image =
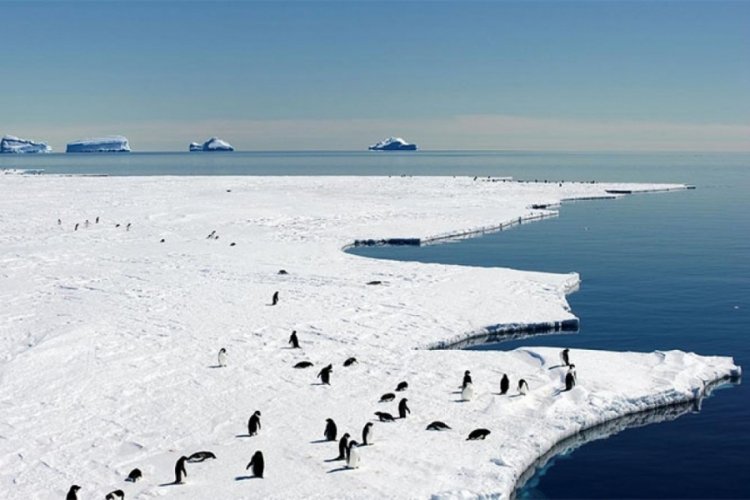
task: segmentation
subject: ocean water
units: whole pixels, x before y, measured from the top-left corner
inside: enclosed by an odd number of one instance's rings
[[[419,152],[413,153],[338,152],[154,153],[24,156],[0,155],[0,168],[44,169],[45,173],[125,175],[509,175],[519,179],[555,179],[650,182],[680,182],[696,185],[695,191],[630,196],[619,200],[578,202],[562,205],[560,217],[473,239],[426,247],[358,248],[352,252],[372,257],[481,266],[499,266],[555,272],[580,272],[582,288],[568,298],[574,312],[581,320],[581,330],[574,334],[552,335],[479,347],[483,349],[512,349],[522,345],[548,345],[600,349],[645,351],[679,349],[705,354],[730,355],[747,369],[750,358],[750,343],[747,339],[750,314],[750,154],[669,154],[486,152]],[[745,383],[717,389],[697,413],[692,407],[656,412],[589,432],[555,450],[517,493],[522,498],[750,498],[750,485],[744,480],[750,465],[750,390]]]

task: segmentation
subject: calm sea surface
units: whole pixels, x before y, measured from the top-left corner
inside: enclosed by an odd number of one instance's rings
[[[681,182],[698,186],[694,191],[632,196],[620,200],[579,202],[562,205],[560,217],[457,243],[415,248],[396,247],[358,248],[355,253],[374,257],[479,266],[499,266],[555,272],[579,271],[582,281],[581,290],[569,297],[573,311],[582,320],[580,333],[547,336],[481,347],[506,351],[525,344],[601,349],[646,351],[678,349],[705,354],[729,355],[746,368],[750,365],[750,228],[750,155],[690,154],[587,154],[486,152],[348,153],[308,152],[91,155],[0,156],[0,168],[45,169],[45,173],[135,175],[509,175],[519,179],[555,179],[648,182]],[[750,387],[744,384],[725,386],[705,401],[700,412],[688,412],[671,421],[641,425],[666,419],[661,414],[628,424],[632,428],[603,439],[593,439],[621,429],[605,430],[574,451],[558,455],[536,472],[517,495],[527,498],[643,498],[750,497]]]

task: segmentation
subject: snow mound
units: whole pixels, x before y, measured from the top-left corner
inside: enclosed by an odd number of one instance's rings
[[[194,142],[190,143],[189,147],[189,151],[193,152],[196,151],[234,151],[233,146],[227,142],[220,139],[216,137],[212,137],[207,141],[201,144]]]
[[[91,153],[114,152],[131,152],[127,138],[123,136],[108,136],[108,137],[85,139],[72,142],[67,144],[66,153]]]
[[[0,141],[0,153],[32,154],[35,153],[48,153],[53,150],[45,142],[36,142],[10,135],[5,135]]]
[[[417,145],[408,143],[404,139],[397,137],[389,137],[389,138],[372,145],[367,149],[371,150],[375,150],[392,151],[396,150],[405,151],[412,151],[417,149]]]

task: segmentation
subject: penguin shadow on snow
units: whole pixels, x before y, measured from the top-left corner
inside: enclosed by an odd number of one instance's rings
[[[313,440],[315,441],[310,441],[310,444],[312,444],[329,443],[333,441],[331,441],[324,438],[325,439]]]
[[[264,479],[258,476],[248,475],[243,475],[241,476],[237,476],[235,477],[235,481],[240,481],[258,479]]]
[[[547,369],[550,370],[551,370],[559,368],[564,368],[567,366],[563,364],[557,364],[559,365],[552,366]]]

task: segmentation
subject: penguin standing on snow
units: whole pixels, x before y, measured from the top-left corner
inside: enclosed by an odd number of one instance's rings
[[[140,469],[136,468],[134,468],[129,474],[125,480],[126,481],[131,482],[135,482],[142,478],[142,473]]]
[[[332,418],[326,418],[326,426],[324,431],[324,435],[327,441],[335,441],[337,434],[337,427],[335,423]]]
[[[272,300],[272,304],[270,305],[274,306],[278,304],[279,298],[279,292],[277,291],[273,293]]]
[[[362,431],[362,435],[363,445],[365,446],[373,444],[373,436],[374,438],[373,429],[373,424],[369,421],[364,427]]]
[[[264,470],[265,466],[264,463],[264,459],[263,455],[261,451],[256,451],[254,455],[252,456],[251,461],[247,464],[246,469],[247,470],[252,467],[253,476],[260,478],[263,478]]]
[[[472,383],[472,379],[469,370],[466,370],[464,374],[462,385],[462,389],[465,389],[467,385]]]
[[[509,379],[507,375],[508,374],[503,374],[503,376],[500,383],[500,393],[501,395],[505,395],[509,389]]]
[[[570,349],[566,348],[561,351],[560,355],[561,361],[564,366],[568,366],[570,365],[569,356],[569,350]]]
[[[433,422],[429,424],[426,428],[426,430],[441,431],[445,430],[449,430],[452,428],[449,426],[441,421],[433,421]]]
[[[125,496],[124,492],[122,490],[118,489],[111,492],[106,495],[105,500],[118,500],[116,499],[124,500]]]
[[[573,374],[574,380],[577,384],[577,375],[575,367],[575,364],[570,364],[569,367],[569,373]]]
[[[472,400],[474,396],[474,389],[473,384],[470,382],[463,387],[461,394],[461,400],[465,402]]]
[[[185,464],[187,460],[187,457],[183,456],[178,459],[175,465],[175,470],[174,468],[175,475],[175,479],[174,484],[182,484],[184,481],[184,479],[187,475],[186,471]]]
[[[565,377],[565,390],[568,391],[572,390],[576,383],[575,373],[573,368],[572,365]]]
[[[329,364],[321,370],[317,376],[317,377],[321,379],[322,384],[330,385],[330,375],[333,369],[331,364]]]
[[[248,421],[248,432],[249,436],[253,436],[257,434],[261,427],[260,417],[262,413],[259,411],[255,411]]]
[[[339,456],[334,460],[344,460],[348,459],[348,442],[350,437],[349,433],[345,433],[341,438],[339,442]]]
[[[219,352],[218,355],[218,366],[221,367],[226,367],[227,361],[227,353],[226,349],[222,347]]]
[[[520,379],[518,385],[518,390],[521,395],[525,395],[529,392],[529,387],[527,383],[524,379]]]
[[[360,457],[358,452],[355,447],[359,444],[353,440],[349,442],[348,448],[347,467],[352,469],[358,468],[360,463]]]
[[[403,381],[398,384],[396,389],[395,390],[396,392],[400,392],[406,390],[408,387],[408,383],[405,381]]]
[[[399,403],[398,409],[399,411],[399,418],[404,419],[406,418],[407,414],[407,413],[411,413],[409,408],[407,405],[407,398],[403,398]]]
[[[301,348],[300,347],[298,340],[297,333],[295,329],[291,334],[288,343],[291,344],[292,348],[297,349]]]
[[[69,490],[66,496],[66,500],[78,500],[77,493],[81,488],[80,486],[76,485],[72,485]]]

